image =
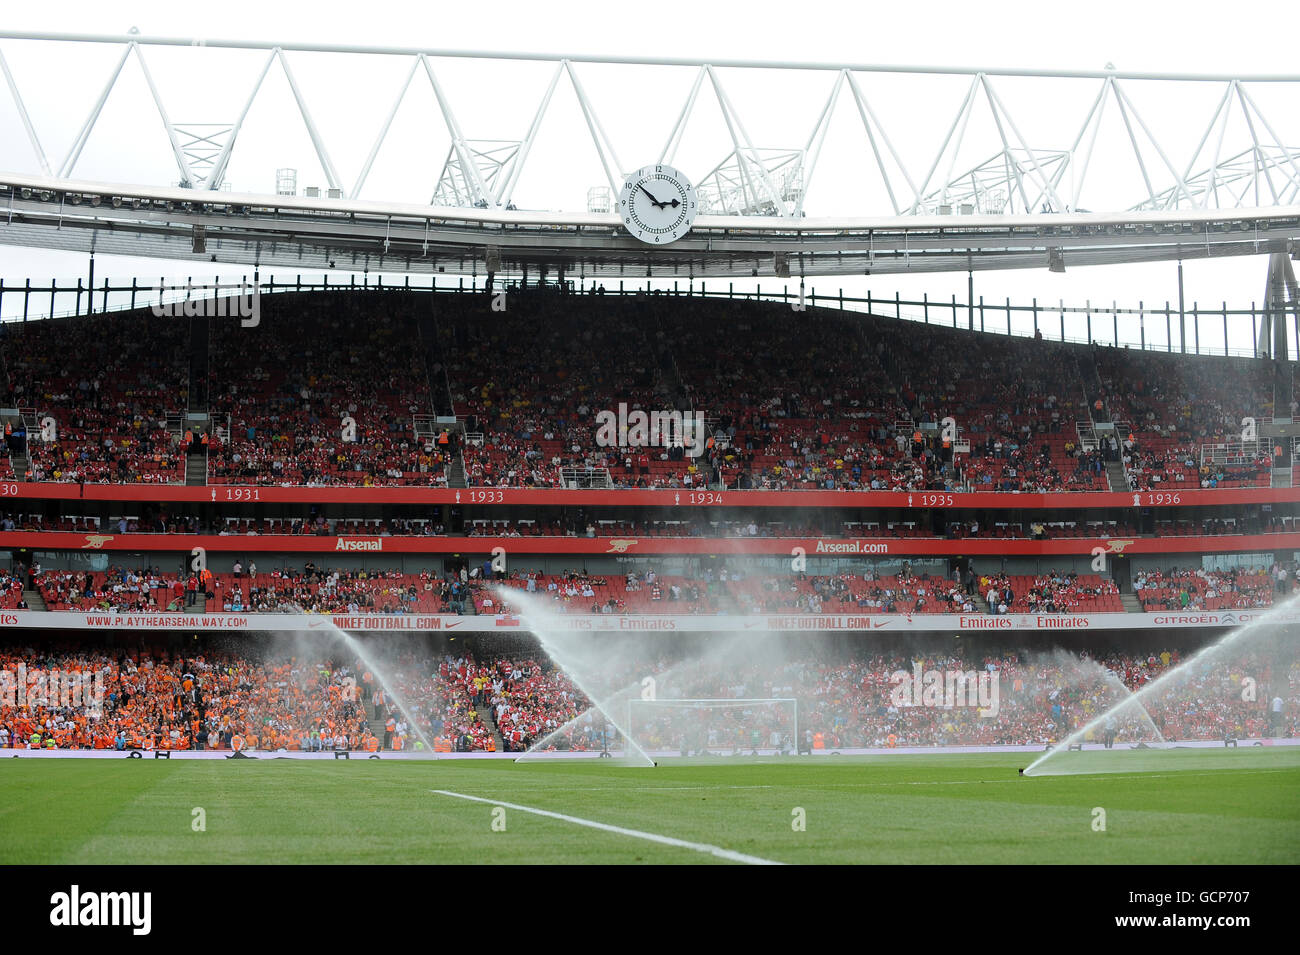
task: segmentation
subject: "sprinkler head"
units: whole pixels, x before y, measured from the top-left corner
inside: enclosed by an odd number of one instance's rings
[[[1024,768],[1019,768],[1018,771],[1018,775],[1023,776],[1024,776],[1025,770]]]

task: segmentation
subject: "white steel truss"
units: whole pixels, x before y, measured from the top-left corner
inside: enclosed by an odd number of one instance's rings
[[[487,208],[497,194],[499,186],[504,183],[519,154],[523,142],[504,140],[466,140],[462,146],[475,167],[472,172],[463,169],[461,159],[462,151],[453,144],[449,148],[431,200],[432,205]]]
[[[1054,188],[1059,187],[1069,164],[1070,154],[1062,150],[1036,150],[1032,161],[1023,149],[1005,149],[983,163],[956,177],[942,188],[931,192],[922,199],[921,208],[925,214],[938,215],[966,214],[985,215],[1025,215],[1040,212],[1050,212],[1047,188],[1040,186],[1028,192],[1021,188],[1035,167],[1044,173],[1049,184]]]
[[[3,50],[0,50],[0,70],[3,74],[15,106],[17,113],[41,170],[47,176],[52,174],[47,158],[38,138],[16,83],[3,54]]]
[[[746,152],[734,151],[718,166],[709,172],[696,186],[701,213],[723,215],[795,215],[802,204],[802,178],[804,155],[802,150],[755,149]],[[765,179],[772,184],[775,195],[755,186]]]
[[[1235,155],[1215,162],[1213,166],[1185,179],[1185,184],[1195,205],[1189,205],[1183,191],[1176,187],[1167,188],[1151,199],[1134,206],[1135,211],[1160,210],[1188,208],[1247,209],[1269,205],[1263,192],[1267,192],[1280,205],[1294,205],[1300,202],[1300,180],[1291,169],[1291,156],[1300,155],[1300,149],[1288,149],[1267,145],[1251,148]]]
[[[234,128],[230,123],[178,123],[175,127],[181,149],[190,170],[194,187],[219,190],[226,185],[221,182],[210,182],[211,174]]]
[[[70,180],[126,65],[134,57],[165,135],[181,186],[219,192],[246,119],[272,66],[278,63],[331,192],[346,199],[367,198],[366,183],[415,75],[423,72],[433,91],[437,118],[451,139],[429,203],[438,206],[511,209],[520,175],[532,156],[561,77],[568,77],[605,186],[616,193],[628,169],[620,158],[646,146],[614,141],[584,83],[587,64],[691,71],[694,80],[675,120],[654,105],[670,132],[658,157],[673,163],[704,90],[716,101],[727,148],[698,179],[701,198],[711,214],[802,218],[810,192],[825,202],[820,214],[924,216],[970,207],[972,213],[1012,216],[1097,210],[1088,190],[1098,177],[1098,155],[1125,158],[1136,174],[1111,191],[1128,191],[1127,199],[1099,211],[1285,207],[1300,202],[1300,150],[1287,144],[1300,141],[1300,74],[1237,75],[1096,70],[973,69],[943,66],[809,63],[560,55],[158,37],[0,31],[0,69],[18,118],[8,140],[27,140],[33,168],[12,170]],[[309,106],[310,92],[296,77],[290,58],[308,54],[341,58],[404,57],[410,65],[350,191],[345,191],[330,150]],[[15,75],[2,44],[27,42],[90,43],[121,51],[62,162],[53,167],[42,146],[44,116],[29,114],[19,89],[39,79]],[[169,116],[167,90],[156,83],[144,51],[154,47],[186,48],[195,59],[234,50],[258,50],[267,54],[234,123],[174,125]],[[439,64],[452,59],[549,64],[553,67],[529,126],[522,130],[501,131],[497,139],[469,139],[439,75]],[[777,134],[751,104],[748,117],[733,97],[751,70],[831,76],[828,90],[779,115],[784,130]],[[824,169],[829,128],[846,116],[859,123],[865,139],[848,166],[878,186],[889,208],[846,209],[834,179],[814,193],[817,172]],[[965,88],[935,148],[935,129],[921,121],[886,129],[884,106],[907,101],[903,84],[912,77],[961,77]],[[1086,113],[1061,134],[1043,132],[1048,120],[1071,117],[1048,96],[1037,106],[1012,108],[1007,85],[1024,80],[1078,83]],[[1174,98],[1161,112],[1174,111],[1199,135],[1195,148],[1157,132],[1139,101],[1155,86]],[[1216,105],[1202,124],[1203,106],[1177,100],[1187,86],[1213,87]],[[1293,107],[1261,109],[1259,91],[1265,85],[1281,89]],[[476,93],[482,99],[456,105],[478,117],[494,115],[489,93]],[[188,93],[183,103],[187,116],[210,115],[214,109]],[[550,210],[579,197],[545,196],[541,201]],[[1107,114],[1123,133],[1113,137],[1100,135]],[[368,83],[362,71],[348,71],[360,88]]]

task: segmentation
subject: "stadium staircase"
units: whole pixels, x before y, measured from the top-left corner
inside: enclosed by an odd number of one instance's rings
[[[1274,372],[1273,403],[1273,420],[1278,422],[1291,421],[1292,412],[1292,403],[1295,397],[1294,390],[1294,361],[1277,360],[1273,362]],[[1286,355],[1280,355],[1279,358],[1285,359]]]
[[[205,452],[201,454],[186,454],[185,486],[201,486],[207,484],[207,456]]]
[[[1131,429],[1124,423],[1115,421],[1104,398],[1104,390],[1092,351],[1079,352],[1075,359],[1076,370],[1085,400],[1085,407],[1090,418],[1087,425],[1080,423],[1076,426],[1080,437],[1080,446],[1087,451],[1104,447],[1103,443],[1113,434],[1121,448]],[[1126,493],[1132,490],[1122,459],[1117,461],[1106,460],[1105,471],[1110,492]],[[1094,404],[1101,397],[1103,407],[1099,414],[1094,413]]]
[[[26,603],[29,610],[34,611],[45,611],[49,608],[38,590],[34,588],[25,588],[23,591],[23,599]]]
[[[432,413],[436,417],[452,418],[456,416],[445,364],[442,359],[442,350],[439,343],[439,327],[435,316],[431,311],[417,318],[417,330],[420,352],[424,365]],[[464,488],[468,487],[463,455],[464,432],[462,427],[447,473],[447,486],[451,488]]]
[[[505,752],[504,739],[499,732],[495,718],[490,707],[483,705],[475,706],[475,711],[485,727],[489,728],[496,747],[496,752]]]
[[[1270,487],[1275,488],[1291,488],[1294,483],[1294,466],[1296,458],[1296,423],[1293,417],[1292,404],[1294,400],[1294,363],[1284,360],[1273,361],[1274,373],[1273,396],[1273,417],[1261,425],[1260,432],[1261,437],[1290,449],[1291,453],[1285,456],[1287,463],[1284,467],[1273,467],[1270,471]]]
[[[448,488],[468,488],[466,471],[464,463],[463,452],[459,446],[452,458],[448,471]]]
[[[1110,490],[1114,492],[1130,492],[1131,487],[1122,461],[1106,461],[1106,472]]]
[[[26,440],[31,441],[33,433],[39,433],[39,429],[34,432],[30,423],[38,420],[35,408],[7,408],[0,412],[0,425],[11,427],[16,431],[20,430],[28,436]],[[30,459],[24,442],[23,450],[9,452],[12,470],[16,480],[25,481],[31,468]],[[5,377],[7,381],[7,371]]]
[[[209,354],[210,320],[205,314],[190,317],[188,385],[185,404],[188,413],[184,416],[168,415],[168,430],[174,434],[174,441],[181,442],[184,431],[192,426],[202,430],[212,431],[214,423],[210,418],[200,424],[201,418],[209,413]],[[185,463],[185,486],[202,486],[207,484],[207,454],[191,454],[187,452]]]
[[[666,408],[677,409],[693,412],[699,411],[706,415],[705,425],[711,437],[715,430],[719,419],[707,417],[710,409],[697,409],[688,386],[681,374],[671,347],[665,343],[660,345],[658,358],[659,372],[658,385],[667,398]],[[704,453],[694,461],[709,488],[723,489],[720,477],[713,465],[709,455]],[[647,336],[646,343],[648,347],[655,347]]]
[[[441,416],[454,416],[454,409],[449,384],[438,341],[438,323],[431,312],[420,317],[417,321],[417,331],[421,356],[423,361],[433,415]]]
[[[900,397],[899,404],[902,405],[901,396],[903,392],[900,384],[906,380],[906,376],[900,371],[897,361],[891,349],[880,342],[873,341],[861,326],[858,333],[863,346],[876,355],[878,361],[885,374],[885,378],[893,393]],[[919,428],[915,416],[917,408],[905,408],[906,417],[900,418],[893,423],[893,434],[913,435]],[[958,481],[963,479],[954,469],[953,474]]]
[[[209,342],[210,328],[209,319],[206,315],[190,317],[189,352],[189,371],[188,390],[185,401],[190,412],[204,413],[209,410]]]
[[[1077,375],[1083,390],[1087,406],[1091,410],[1095,401],[1104,393],[1099,371],[1091,350],[1080,350],[1075,356],[1075,363]],[[1105,420],[1111,420],[1107,412]]]
[[[1121,593],[1120,599],[1126,613],[1139,613],[1143,612],[1140,601],[1134,593],[1130,592],[1128,593]]]

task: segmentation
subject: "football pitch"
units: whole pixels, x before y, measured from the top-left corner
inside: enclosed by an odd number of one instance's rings
[[[0,863],[126,864],[327,863],[674,863],[1139,864],[1300,862],[1300,748],[1094,753],[1070,775],[1020,777],[1030,754],[861,757],[666,759],[653,769],[624,767],[597,759],[518,763],[502,760],[288,760],[265,754],[258,760],[0,759]]]

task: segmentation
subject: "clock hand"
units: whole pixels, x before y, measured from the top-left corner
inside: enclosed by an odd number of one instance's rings
[[[667,203],[661,202],[647,190],[643,184],[639,188],[648,196],[649,196],[653,204],[658,208],[663,208]]]

